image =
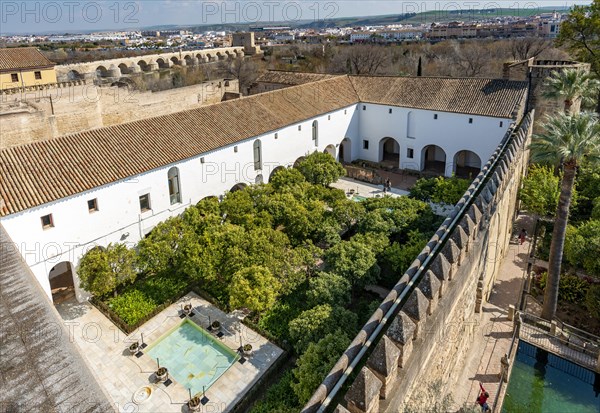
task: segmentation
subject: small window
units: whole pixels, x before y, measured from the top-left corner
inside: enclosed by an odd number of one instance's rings
[[[362,110],[365,111],[366,111],[366,105],[363,105]]]
[[[238,153],[238,146],[234,146],[234,153]]]
[[[503,121],[500,121],[499,126],[501,129],[503,126]]]
[[[54,227],[52,214],[49,214],[41,217],[41,221],[43,229],[48,229]]]
[[[347,110],[345,108],[344,113],[345,116],[347,114]]]
[[[275,133],[274,138],[277,139],[278,139],[278,133]]]
[[[34,73],[36,81],[37,80],[41,80],[42,78],[41,72],[39,71],[35,71]]]
[[[205,158],[203,157],[200,158],[200,163],[203,164],[205,163]]]
[[[412,148],[408,148],[407,151],[407,158],[412,159],[414,158],[414,149]]]
[[[472,124],[473,122],[473,118],[469,118],[469,124]]]
[[[438,118],[438,114],[434,114],[434,120],[437,120]]]
[[[141,195],[139,198],[140,208],[141,212],[151,211],[150,196],[150,194],[144,194],[146,195]]]
[[[328,115],[328,120],[331,120],[331,115]]]
[[[393,112],[392,108],[389,108],[388,113],[390,114],[394,113]]]
[[[17,73],[13,73],[12,75],[11,73],[11,81],[13,82],[17,82],[19,81],[19,77]]]
[[[298,125],[298,131],[301,131],[302,126],[300,125]]]
[[[97,199],[95,198],[87,201],[88,209],[88,210],[90,213],[98,211],[98,206]]]
[[[369,148],[369,141],[367,140],[363,140],[363,149],[368,150]]]

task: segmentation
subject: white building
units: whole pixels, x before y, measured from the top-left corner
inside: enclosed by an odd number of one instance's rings
[[[80,257],[91,248],[114,242],[137,242],[160,222],[209,196],[218,196],[242,186],[267,181],[275,168],[293,165],[297,159],[314,151],[327,152],[345,162],[362,159],[413,170],[436,169],[449,176],[455,173],[476,173],[491,155],[511,125],[519,119],[525,105],[527,83],[506,80],[337,76],[319,81],[173,114],[89,131],[45,141],[4,149],[0,153],[0,206],[1,222],[50,298],[52,289],[66,282],[74,283],[77,295],[81,299],[76,272]]]

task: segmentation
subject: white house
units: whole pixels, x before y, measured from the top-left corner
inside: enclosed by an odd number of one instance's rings
[[[300,158],[314,151],[326,152],[345,162],[362,159],[418,171],[432,168],[449,176],[455,173],[474,175],[491,155],[512,123],[518,121],[525,105],[527,83],[507,80],[338,76],[214,105],[0,150],[0,206],[1,222],[50,298],[53,289],[72,284],[81,300],[76,271],[81,256],[91,248],[114,242],[138,242],[158,223],[209,196],[218,196],[242,186],[268,181],[274,168],[291,166]]]

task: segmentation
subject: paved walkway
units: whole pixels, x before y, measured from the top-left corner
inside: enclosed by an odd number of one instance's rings
[[[481,382],[490,395],[491,406],[499,389],[501,366],[500,361],[502,356],[508,353],[512,337],[513,323],[507,319],[508,305],[517,305],[523,276],[526,269],[530,245],[528,240],[521,246],[512,236],[507,255],[503,260],[488,302],[484,303],[479,327],[467,359],[453,393],[454,400],[458,406],[473,406],[479,393],[479,383]],[[533,234],[533,222],[528,216],[520,215],[517,220],[517,228],[526,228],[529,234]]]

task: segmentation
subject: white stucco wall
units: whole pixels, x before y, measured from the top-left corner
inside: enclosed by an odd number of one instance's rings
[[[489,118],[438,112],[438,120],[433,120],[434,111],[412,110],[411,139],[408,135],[407,117],[411,109],[393,107],[390,115],[388,106],[365,104],[366,110],[359,104],[329,113],[253,138],[127,179],[97,188],[93,190],[5,217],[1,221],[45,291],[51,296],[48,274],[56,264],[66,261],[71,262],[76,270],[81,256],[96,245],[105,246],[112,242],[136,243],[159,222],[182,213],[184,209],[206,197],[222,195],[238,183],[254,184],[259,173],[267,183],[270,173],[278,166],[291,166],[300,157],[317,150],[322,152],[331,144],[338,158],[339,146],[344,138],[350,138],[351,155],[345,158],[379,161],[381,138],[392,137],[400,144],[400,167],[420,170],[422,149],[432,143],[444,149],[450,166],[455,153],[464,149],[473,150],[485,162],[497,146],[512,121],[508,119]],[[172,166],[178,167],[181,192],[181,203],[170,205],[167,175]],[[255,172],[253,146],[256,139],[261,139],[263,169]],[[140,212],[139,195],[150,194],[151,211]],[[52,214],[54,228],[42,229],[41,216]],[[312,140],[312,124],[315,119],[319,122],[318,145]],[[86,201],[96,198],[98,203],[98,211],[89,213]],[[80,300],[83,296],[75,274],[76,293]],[[408,147],[414,149],[414,159],[407,159]],[[362,148],[365,139],[370,142],[368,151]],[[472,124],[467,123],[470,116],[474,119]],[[499,127],[500,120],[504,122],[503,127]]]

